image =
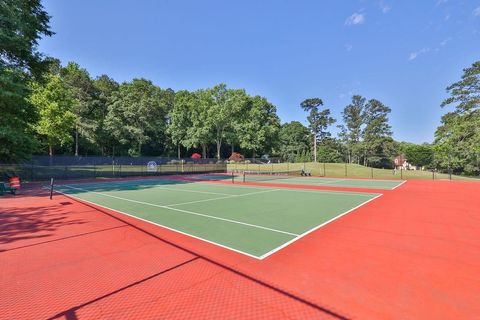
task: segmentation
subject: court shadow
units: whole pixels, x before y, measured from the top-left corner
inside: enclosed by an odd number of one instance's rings
[[[0,252],[11,250],[11,244],[17,242],[21,245],[23,241],[27,240],[38,239],[41,243],[52,237],[58,229],[68,225],[79,224],[83,224],[87,222],[80,219],[72,219],[68,213],[53,205],[52,206],[11,208],[0,213]],[[9,245],[2,249],[2,245],[10,244]],[[32,244],[32,240],[24,243]]]

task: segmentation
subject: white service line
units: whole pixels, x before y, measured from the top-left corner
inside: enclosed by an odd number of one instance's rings
[[[192,215],[200,216],[212,219],[224,221],[231,223],[237,224],[244,225],[256,228],[289,235],[292,236],[298,236],[298,234],[266,227],[247,223],[239,221],[208,215],[186,210],[184,210],[167,206],[153,204],[146,202],[125,198],[115,196],[80,188],[74,187],[67,185],[62,185],[65,187],[93,193],[108,197],[130,202],[137,203],[145,205],[157,207],[189,214]]]
[[[236,195],[232,195],[221,197],[206,199],[199,200],[186,202],[174,204],[166,205],[166,207],[179,206],[183,205],[196,203],[213,201],[217,200],[233,198],[248,196],[253,195],[261,194],[281,190],[279,189],[270,189],[272,190],[268,190],[256,192],[252,192],[244,194]]]
[[[358,205],[339,215],[338,215],[331,219],[321,224],[314,227],[299,235],[295,238],[272,250],[260,256],[260,259],[264,259],[278,251],[293,243],[298,240],[311,233],[322,227],[347,214],[372,201],[383,195],[384,194],[378,194],[378,195]]]

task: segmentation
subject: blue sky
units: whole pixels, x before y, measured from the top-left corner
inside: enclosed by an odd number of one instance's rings
[[[298,105],[306,98],[320,97],[336,118],[340,120],[342,108],[349,103],[352,94],[360,94],[368,98],[377,98],[392,108],[391,121],[395,139],[403,141],[430,142],[443,114],[450,109],[440,109],[440,103],[446,96],[445,87],[461,78],[462,70],[480,58],[480,1],[428,0],[406,1],[293,1],[270,0],[254,1],[196,1],[152,0],[148,1],[98,0],[67,1],[59,0],[47,0],[42,3],[52,17],[51,26],[57,34],[40,42],[40,50],[64,62],[76,61],[94,77],[105,73],[120,82],[143,76],[163,88],[196,90],[223,82],[232,88],[245,88],[249,94],[263,96],[276,105],[282,122],[297,120],[305,122],[305,115]]]

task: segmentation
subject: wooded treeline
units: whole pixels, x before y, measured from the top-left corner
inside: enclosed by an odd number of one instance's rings
[[[465,70],[462,79],[447,88],[451,96],[443,102],[442,106],[454,105],[455,110],[446,114],[436,132],[433,144],[420,145],[396,142],[392,137],[392,129],[389,123],[390,107],[377,99],[354,95],[348,105],[343,108],[341,119],[334,119],[328,106],[318,97],[305,99],[296,106],[306,112],[308,127],[297,121],[282,124],[277,114],[275,106],[264,97],[249,95],[244,89],[232,89],[223,84],[194,91],[161,88],[146,79],[134,79],[128,82],[118,83],[107,75],[93,77],[74,61],[62,66],[59,60],[44,56],[36,50],[39,37],[54,35],[49,26],[49,17],[42,7],[40,1],[23,1],[3,0],[0,5],[1,22],[0,47],[0,162],[11,162],[27,158],[32,154],[107,155],[106,156],[137,155],[189,157],[195,151],[206,157],[226,158],[235,150],[249,157],[257,157],[262,155],[279,156],[288,161],[350,162],[379,167],[390,167],[394,156],[404,153],[412,164],[420,166],[453,167],[456,172],[479,173],[480,141],[479,101],[480,91],[480,60]],[[331,134],[332,126],[337,126],[340,132],[336,137]]]

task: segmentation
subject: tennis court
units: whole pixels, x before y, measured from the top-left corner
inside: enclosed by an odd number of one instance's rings
[[[345,192],[262,187],[234,184],[214,184],[206,182],[181,181],[165,179],[145,180],[147,179],[98,183],[65,184],[56,186],[56,190],[72,197],[114,210],[211,243],[255,258],[262,259],[274,253],[313,231],[343,215],[382,195],[377,193]]]

